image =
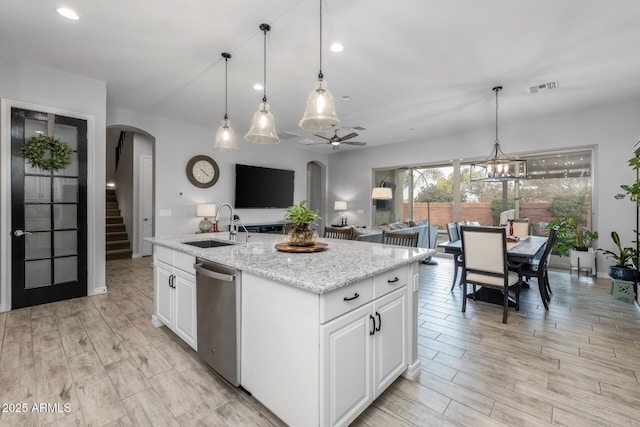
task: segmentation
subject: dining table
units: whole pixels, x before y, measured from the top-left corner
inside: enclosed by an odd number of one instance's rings
[[[507,260],[509,264],[515,265],[529,262],[543,253],[546,244],[548,240],[546,236],[537,236],[532,235],[516,239],[507,237]],[[503,299],[501,291],[485,288],[481,288],[474,293],[469,293],[466,297],[493,303],[503,305]],[[449,241],[438,244],[438,248],[443,249],[445,253],[451,254],[455,257],[462,255],[462,239],[453,241]],[[514,306],[516,303],[510,300],[509,306]],[[456,275],[454,275],[454,283],[455,285]],[[525,283],[523,287],[528,287]]]

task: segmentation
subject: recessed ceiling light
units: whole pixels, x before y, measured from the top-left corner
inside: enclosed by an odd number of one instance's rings
[[[253,89],[257,91],[262,91],[264,89],[263,85],[259,83],[255,83],[253,86]]]
[[[35,133],[40,135],[44,134],[44,131],[37,130],[36,132],[35,130]]]
[[[340,96],[340,99],[344,101],[348,101],[352,99],[352,97],[348,95],[342,95],[344,96]]]
[[[334,53],[339,53],[343,51],[344,50],[344,46],[339,42],[334,42],[330,47],[330,51]]]
[[[79,15],[73,10],[69,8],[65,7],[60,7],[56,9],[57,13],[66,18],[72,20],[79,20]]]

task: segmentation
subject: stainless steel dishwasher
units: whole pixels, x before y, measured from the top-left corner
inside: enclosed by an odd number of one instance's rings
[[[241,271],[216,263],[200,259],[195,263],[197,294],[197,340],[198,355],[226,380],[235,386],[240,386],[240,364],[241,288]]]

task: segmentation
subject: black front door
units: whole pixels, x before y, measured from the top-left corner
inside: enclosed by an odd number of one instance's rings
[[[22,109],[11,108],[11,170],[12,308],[13,309],[87,295],[87,208],[86,204],[87,172],[87,122],[84,120]],[[33,167],[23,154],[22,149],[31,138],[40,135],[48,135],[66,143],[72,149],[71,162],[63,169],[51,171]]]

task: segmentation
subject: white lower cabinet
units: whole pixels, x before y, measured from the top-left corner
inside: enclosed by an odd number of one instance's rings
[[[192,266],[196,258],[162,247],[156,247],[154,255],[154,282],[155,304],[155,319],[165,325],[194,349],[197,349],[197,325],[195,271]]]
[[[321,326],[321,391],[324,404],[320,425],[341,426],[349,424],[407,368],[406,341],[407,302],[406,285],[402,287],[336,319]]]

